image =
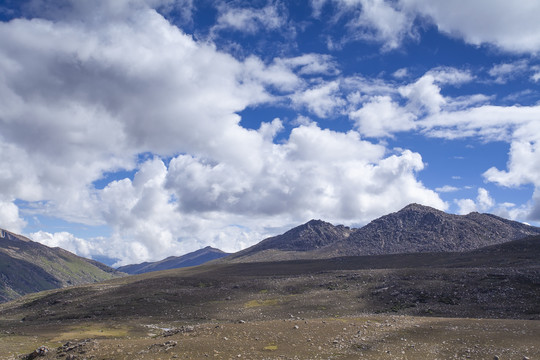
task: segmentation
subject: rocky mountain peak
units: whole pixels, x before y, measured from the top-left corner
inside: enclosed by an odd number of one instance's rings
[[[374,220],[362,228],[356,230],[349,238],[336,243],[333,249],[328,249],[328,252],[348,254],[365,255],[424,252],[461,252],[518,239],[526,236],[540,234],[540,228],[531,227],[521,223],[505,219],[489,214],[472,213],[468,215],[459,215],[449,214],[431,207],[415,204],[410,204],[398,212],[392,213]]]

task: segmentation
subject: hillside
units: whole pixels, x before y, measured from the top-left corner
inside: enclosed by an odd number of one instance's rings
[[[312,359],[325,358],[358,359],[493,358],[538,359],[540,351],[536,346],[540,329],[540,271],[540,235],[466,252],[397,254],[286,261],[282,262],[218,263],[131,276],[100,283],[54,290],[30,295],[0,306],[0,351],[16,359],[46,343],[50,350],[43,359],[76,358],[124,359],[129,358],[145,359],[168,358],[233,358],[262,359],[287,358]]]
[[[326,222],[313,220],[281,235],[266,239],[249,248],[223,259],[230,262],[253,262],[300,259],[318,259],[347,256],[374,255],[429,252],[460,252],[472,250],[487,246],[499,244],[529,236],[540,235],[540,228],[505,219],[489,214],[471,213],[467,215],[459,215],[449,214],[430,207],[416,204],[411,204],[401,210],[384,216],[374,220],[362,228],[352,229],[342,226],[335,226]]]
[[[80,257],[61,248],[51,248],[0,228],[0,302],[8,301],[29,293],[63,287],[71,285],[78,285],[111,279],[125,275],[98,262]]]
[[[174,269],[200,265],[212,260],[218,259],[226,256],[230,254],[209,246],[202,249],[178,257],[172,256],[160,261],[154,262],[146,262],[139,264],[126,265],[118,268],[117,270],[128,274],[140,274],[148,272]]]

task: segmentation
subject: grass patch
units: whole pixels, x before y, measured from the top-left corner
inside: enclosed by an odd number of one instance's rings
[[[86,327],[76,328],[72,329],[66,332],[62,333],[50,341],[62,342],[69,340],[79,339],[94,338],[119,338],[126,337],[128,333],[128,329],[123,327],[117,328],[106,328],[98,326],[84,326]]]
[[[265,346],[263,349],[266,351],[276,351],[278,348],[278,346],[274,344],[272,344]]]
[[[245,303],[244,306],[246,308],[262,307],[278,305],[279,301],[278,299],[268,299],[266,300],[252,300]]]

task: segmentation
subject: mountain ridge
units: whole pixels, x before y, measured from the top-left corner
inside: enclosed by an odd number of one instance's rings
[[[26,294],[30,293],[73,285],[78,285],[111,279],[125,275],[99,262],[81,257],[61,248],[52,248],[33,241],[25,237],[0,228],[0,302],[12,300]]]
[[[403,253],[432,252],[460,252],[473,250],[486,246],[494,245],[530,236],[540,235],[540,228],[502,218],[492,214],[482,214],[475,212],[465,215],[450,214],[428,206],[412,203],[400,210],[375,219],[361,228],[349,228],[342,225],[335,226],[320,220],[311,220],[282,234],[265,239],[251,247],[224,258],[222,261],[237,262],[252,262],[326,258],[346,256],[379,255]]]
[[[118,271],[121,271],[131,275],[145,273],[155,271],[167,270],[185,267],[195,266],[230,255],[230,254],[209,246],[181,256],[170,256],[162,260],[154,262],[145,262],[138,264],[133,264],[122,266],[117,268]]]

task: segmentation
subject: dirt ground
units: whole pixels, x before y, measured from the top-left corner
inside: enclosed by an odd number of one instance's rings
[[[311,263],[261,264],[220,265],[174,270],[123,278],[101,283],[55,290],[30,295],[9,303],[0,304],[0,359],[19,359],[44,346],[40,359],[90,360],[131,359],[384,359],[432,360],[437,359],[540,360],[540,269],[536,266],[492,268],[468,268],[405,267],[389,269],[363,269],[364,262],[324,262]]]
[[[289,319],[259,321],[209,322],[187,325],[177,321],[152,323],[151,319],[123,324],[116,323],[80,322],[69,324],[46,324],[18,328],[15,333],[5,329],[0,334],[0,359],[18,359],[44,345],[50,350],[41,359],[240,359],[456,359],[540,359],[540,320],[466,319],[377,315],[355,317],[343,317],[304,319],[291,314]]]

